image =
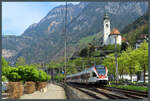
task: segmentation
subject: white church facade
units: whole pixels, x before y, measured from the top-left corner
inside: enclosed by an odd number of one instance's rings
[[[116,39],[116,43],[121,45],[122,41],[122,38],[120,33],[115,27],[111,32],[110,24],[110,20],[107,14],[105,14],[104,17],[103,25],[104,25],[103,39],[103,45],[115,44],[115,37]]]

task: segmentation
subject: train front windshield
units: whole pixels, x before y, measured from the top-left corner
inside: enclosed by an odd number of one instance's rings
[[[104,66],[96,66],[96,70],[99,75],[105,75],[106,74],[106,70]]]

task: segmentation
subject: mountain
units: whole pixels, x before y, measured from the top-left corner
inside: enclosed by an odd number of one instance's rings
[[[64,41],[65,35],[64,31],[65,25],[65,5],[61,5],[52,9],[44,18],[40,20],[40,22],[33,24],[27,28],[21,36],[4,36],[2,40],[2,49],[6,52],[2,52],[5,53],[9,52],[13,54],[12,55],[7,57],[8,60],[12,62],[12,61],[15,62],[16,58],[20,57],[21,56],[26,58],[27,63],[31,63],[44,61],[47,62],[60,56],[63,56],[64,50]],[[71,55],[74,51],[80,39],[93,35],[99,32],[102,34],[103,30],[103,17],[106,12],[109,16],[111,20],[111,28],[116,28],[120,30],[121,30],[126,26],[131,23],[144,14],[147,10],[148,3],[144,2],[111,2],[91,2],[93,3],[86,2],[82,2],[76,5],[70,4],[68,4],[67,19],[67,47],[68,45],[67,55]]]
[[[136,20],[124,28],[121,32],[121,33],[125,33],[123,34],[128,33],[134,29],[135,29],[143,25],[148,24],[148,12],[146,13],[142,16],[140,17]]]
[[[137,39],[138,41],[140,37],[144,35],[141,34],[147,35],[145,34],[148,34],[148,12],[146,13],[142,16],[140,17],[136,20],[125,27],[121,30],[121,36],[126,38],[129,44],[133,46],[134,48],[135,46],[135,45],[137,41]],[[82,51],[83,51],[89,47],[89,43],[90,43],[96,47],[102,46],[101,45],[101,43],[100,43],[102,40],[101,41],[102,35],[99,31],[99,33],[89,36],[82,38],[80,40],[78,44],[78,47],[79,49],[75,51],[71,58],[72,59],[79,57]],[[96,54],[97,55],[93,54],[93,56],[97,56],[98,55],[99,57],[99,53],[100,51],[99,50],[95,52]],[[101,54],[103,55],[103,51]]]
[[[128,41],[130,45],[135,46],[135,45],[137,41],[138,40],[140,40],[138,39],[144,36],[144,35],[148,35],[149,34],[148,29],[148,12],[146,13],[142,16],[140,17],[135,21],[124,28],[121,32],[123,33],[122,36],[124,36]]]

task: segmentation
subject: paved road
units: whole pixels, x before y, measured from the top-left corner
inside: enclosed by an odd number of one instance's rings
[[[47,88],[46,86],[46,91],[44,92],[37,91],[31,94],[25,94],[19,98],[22,99],[66,99],[65,92],[63,88],[59,86],[53,84],[49,84]]]

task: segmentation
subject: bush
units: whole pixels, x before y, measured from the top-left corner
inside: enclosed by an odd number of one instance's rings
[[[115,44],[111,45],[108,45],[103,48],[103,50],[110,50],[114,51],[115,49]],[[117,45],[117,51],[120,52],[121,48],[121,47],[118,43]]]
[[[2,76],[2,81],[4,82],[8,81],[8,80],[6,76]]]
[[[58,81],[61,80],[63,80],[64,76],[63,74],[60,74],[56,75],[54,79]]]
[[[10,73],[9,77],[9,81],[15,81],[13,82],[17,81],[20,81],[21,80],[21,76],[16,72],[11,72],[13,73]]]
[[[43,82],[49,80],[50,80],[51,76],[50,78],[50,75],[47,75],[46,72],[45,72],[41,70],[39,72],[39,77],[38,81],[42,81]]]
[[[112,87],[126,89],[131,90],[144,91],[148,91],[148,87],[137,86],[129,85],[107,85],[108,87]]]
[[[5,67],[3,67],[2,70],[2,75],[6,77],[6,79],[7,77],[9,81],[19,81],[23,82],[28,81],[35,81],[33,82],[40,81],[47,81],[47,79],[50,80],[50,76],[48,75],[47,74],[47,73],[42,70],[39,71],[34,65],[23,65],[25,66],[9,67],[11,66]],[[4,81],[4,78],[3,79]]]

